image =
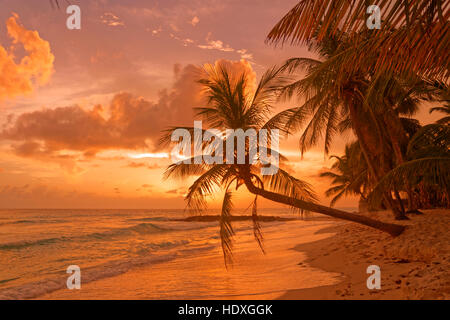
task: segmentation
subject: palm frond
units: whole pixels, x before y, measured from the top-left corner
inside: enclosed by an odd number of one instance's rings
[[[302,125],[309,115],[309,109],[300,107],[298,108],[293,108],[282,111],[277,114],[267,121],[263,128],[264,129],[274,130],[274,129],[278,130],[285,136],[295,133]]]
[[[376,206],[380,204],[383,198],[383,194],[388,190],[400,190],[408,185],[417,185],[422,184],[426,186],[437,187],[447,193],[448,197],[450,190],[450,157],[429,157],[410,161],[404,163],[392,170],[379,181],[369,196],[369,201],[372,205]]]
[[[278,169],[277,173],[273,175],[266,175],[262,177],[262,182],[263,180],[265,186],[272,191],[278,193],[291,197],[299,199],[311,201],[313,202],[317,200],[317,197],[310,184],[306,182],[296,178],[292,176],[287,172],[281,169]]]
[[[412,137],[408,145],[407,154],[408,159],[415,159],[429,157],[435,157],[446,156],[450,157],[450,127],[446,125],[436,124],[431,124],[423,127]]]
[[[214,165],[206,164],[203,160],[203,156],[194,157],[175,163],[171,164],[165,171],[163,177],[166,180],[170,178],[183,179],[187,177],[201,175],[211,168]]]
[[[277,157],[280,163],[283,162],[287,162],[289,161],[287,157],[280,153],[280,152],[269,147],[266,147],[261,145],[257,147],[259,148],[258,152],[258,159],[261,160],[260,157],[261,151],[265,151],[263,152],[268,156],[272,156]]]
[[[351,36],[354,46],[348,49],[343,58],[342,70],[352,71],[355,66],[373,64],[375,72],[379,74],[396,72],[401,73],[408,72],[431,76],[448,78],[450,61],[449,54],[450,33],[449,31],[450,3],[446,1],[417,0],[408,2],[401,0],[376,0],[369,2],[365,0],[302,0],[278,22],[269,34],[267,40],[275,44],[288,42],[292,44],[307,43],[313,41],[323,42],[327,39],[347,35]],[[369,5],[378,5],[383,12],[382,23],[380,30],[367,30],[366,21],[367,17],[366,12]]]
[[[254,237],[258,244],[262,252],[265,254],[264,244],[263,241],[264,239],[262,233],[261,226],[258,220],[257,205],[257,196],[256,196],[252,204],[252,215],[253,229]]]
[[[446,116],[438,120],[436,123],[444,125],[450,125],[450,102],[449,103],[441,107],[434,107],[430,109],[430,113],[437,112],[443,113],[449,116]]]
[[[337,192],[333,192],[334,196],[332,199],[330,203],[330,207],[334,207],[337,202],[338,201],[347,193],[346,189],[343,189]],[[327,197],[329,193],[329,189],[327,192]]]
[[[220,165],[216,164],[211,168],[200,176],[190,187],[188,193],[185,198],[187,201],[187,207],[195,212],[201,212],[206,206],[206,197],[210,196],[219,188],[223,185],[223,180],[228,170],[229,166],[224,164]]]
[[[220,234],[222,249],[224,256],[224,261],[227,268],[233,263],[233,258],[232,260],[233,252],[233,241],[234,231],[231,222],[231,212],[233,207],[232,200],[232,192],[226,191],[223,201],[222,206],[220,220]]]
[[[173,143],[172,138],[173,133],[177,130],[185,130],[189,133],[191,141],[192,146],[196,145],[200,145],[204,146],[208,145],[211,141],[203,141],[202,139],[208,129],[203,129],[186,126],[179,126],[177,127],[170,127],[162,131],[159,139],[158,144],[161,147],[166,147],[172,143]],[[216,139],[223,139],[223,136],[213,135],[213,132],[209,131],[207,132],[212,135]],[[195,130],[201,130],[201,135],[198,135],[198,137],[194,134]]]
[[[295,57],[297,58],[292,58],[288,59],[280,69],[281,71],[286,72],[289,74],[291,74],[300,70],[304,70],[308,73],[312,72],[314,68],[319,66],[319,65],[323,62],[316,59],[299,57]]]
[[[273,103],[275,103],[277,98],[276,93],[289,82],[291,81],[291,78],[283,74],[284,69],[274,66],[265,72],[261,78],[255,91],[250,108],[255,110],[251,114],[258,112],[266,112],[271,111]],[[267,111],[267,107],[269,108]]]

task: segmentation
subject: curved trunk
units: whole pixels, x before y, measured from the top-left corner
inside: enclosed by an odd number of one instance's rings
[[[404,231],[405,227],[400,225],[386,223],[363,216],[339,210],[313,203],[282,195],[256,187],[252,182],[249,174],[245,174],[244,182],[248,190],[252,193],[260,196],[272,201],[305,210],[319,213],[336,218],[354,222],[368,226],[388,233],[393,236],[398,236]]]

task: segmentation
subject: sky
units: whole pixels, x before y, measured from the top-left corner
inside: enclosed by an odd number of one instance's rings
[[[163,172],[171,162],[157,143],[162,130],[173,125],[192,125],[194,118],[193,108],[201,105],[201,88],[195,79],[202,64],[226,61],[238,70],[247,70],[257,79],[269,68],[293,56],[314,57],[305,47],[274,47],[267,44],[265,38],[272,27],[296,4],[297,0],[164,0],[118,1],[110,0],[70,1],[81,8],[81,30],[69,30],[66,26],[66,1],[60,1],[61,9],[52,8],[49,1],[0,0],[0,208],[185,208],[183,197],[191,181],[164,181]],[[317,175],[331,163],[319,147],[311,150],[301,158],[298,148],[298,136],[281,142],[281,150],[290,158],[290,168],[296,176],[311,183],[324,204],[330,200],[322,195],[330,183]],[[330,153],[341,153],[345,142],[353,138],[349,136],[337,139]],[[244,192],[239,192],[237,207],[247,207],[252,199]],[[297,100],[277,105],[277,111],[298,105]],[[355,206],[355,197],[340,202],[339,207]],[[218,207],[219,196],[212,200],[212,207]],[[278,206],[269,202],[262,202],[264,207]]]

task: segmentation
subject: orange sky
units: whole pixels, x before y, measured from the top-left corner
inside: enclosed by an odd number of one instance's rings
[[[268,68],[294,56],[311,56],[304,47],[273,48],[265,44],[265,37],[270,29],[297,1],[293,0],[261,0],[239,1],[235,0],[95,1],[72,1],[82,8],[82,30],[67,30],[64,2],[61,10],[56,10],[44,1],[3,1],[0,20],[0,208],[184,208],[183,197],[189,182],[162,181],[162,173],[171,160],[160,156],[163,152],[156,143],[161,130],[170,125],[193,124],[192,108],[201,104],[199,87],[195,80],[195,74],[201,65],[223,59],[233,61],[238,66],[251,69],[257,78]],[[295,175],[312,183],[324,202],[323,192],[329,185],[329,181],[317,177],[319,171],[329,165],[319,147],[308,152],[302,161],[297,148],[297,139],[281,142],[281,148],[290,158]],[[250,198],[243,193],[239,195],[238,207],[247,207]],[[332,153],[340,153],[347,137],[336,141]],[[353,207],[355,198],[338,203],[343,207]],[[260,206],[269,207],[275,205],[264,201]],[[423,111],[424,122],[431,120]],[[277,106],[279,110],[292,104]]]

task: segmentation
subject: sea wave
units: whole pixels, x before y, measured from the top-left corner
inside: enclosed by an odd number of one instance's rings
[[[185,255],[191,255],[216,248],[215,244],[198,248],[180,250],[174,253],[154,255],[150,254],[146,254],[136,258],[112,261],[99,265],[81,270],[81,281],[82,285],[102,279],[116,276],[127,272],[133,269],[159,263],[168,262]],[[63,275],[32,282],[21,285],[0,289],[0,300],[14,300],[33,299],[58,290],[65,289],[68,275],[64,273],[64,277]]]
[[[105,278],[112,277],[125,273],[131,269],[138,267],[155,263],[160,263],[172,260],[177,256],[174,254],[167,254],[169,255],[148,256],[144,258],[126,260],[112,261],[101,265],[81,270],[81,278],[82,284],[84,284]],[[4,289],[0,289],[0,300],[16,300],[31,299],[62,289],[66,288],[66,283],[68,275],[56,276],[55,277],[27,283],[22,285],[11,287]]]
[[[19,220],[3,222],[0,223],[0,226],[12,225],[21,224],[44,224],[61,223],[68,222],[65,220],[60,219],[50,220],[45,220],[39,219],[41,220]]]
[[[138,218],[134,218],[126,219],[126,221],[135,222],[140,222],[157,221],[169,221],[170,219],[166,217],[158,216],[159,217],[154,217]]]
[[[171,222],[167,222],[162,225],[153,223],[142,223],[128,227],[111,229],[106,231],[92,233],[79,236],[64,236],[47,238],[35,240],[27,240],[15,242],[0,243],[0,250],[16,250],[30,247],[50,245],[57,243],[63,243],[73,241],[85,242],[88,241],[112,241],[126,237],[130,237],[138,235],[142,236],[167,232],[186,231],[206,228],[216,225],[209,223],[195,223],[191,222],[187,223],[179,222],[175,223]]]
[[[35,246],[42,246],[61,242],[78,241],[105,240],[103,241],[111,240],[125,236],[142,235],[171,231],[171,229],[162,227],[151,223],[143,223],[129,227],[114,229],[102,232],[98,232],[80,236],[64,236],[40,239],[36,240],[28,240],[16,242],[12,242],[0,244],[0,250],[9,250],[20,249]]]

